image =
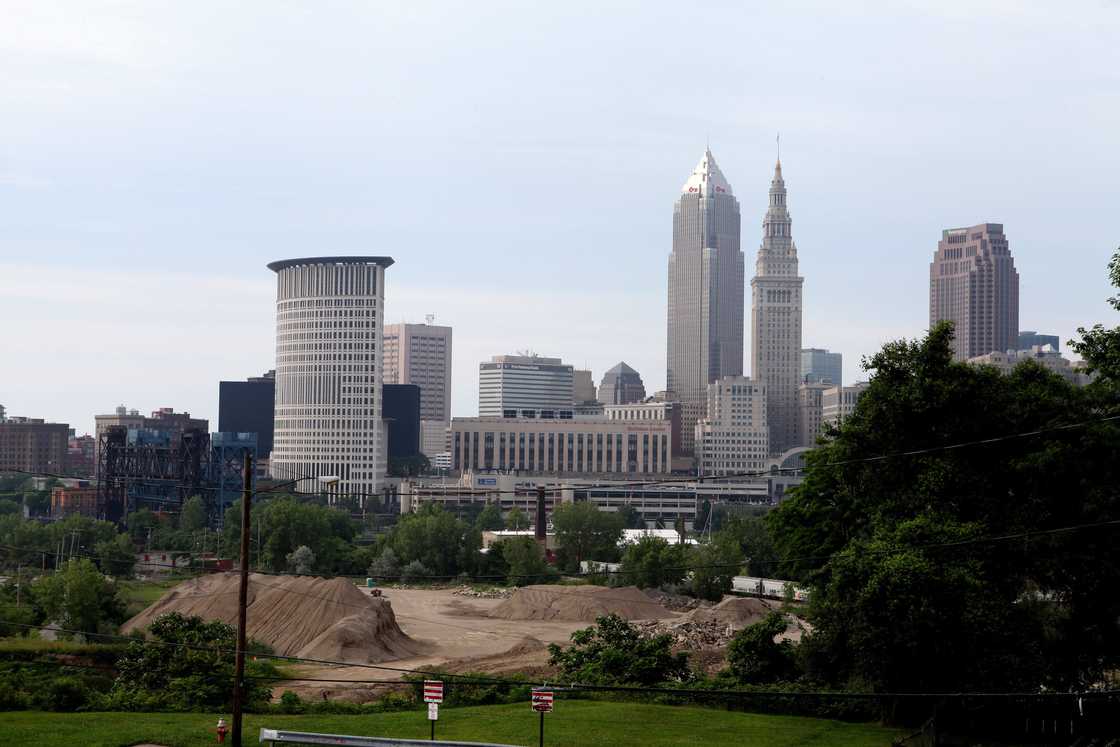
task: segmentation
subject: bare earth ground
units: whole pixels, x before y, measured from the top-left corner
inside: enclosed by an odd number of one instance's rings
[[[491,618],[485,615],[505,600],[466,598],[454,595],[451,589],[383,589],[383,596],[390,602],[400,628],[423,647],[423,653],[403,659],[382,662],[384,666],[405,669],[423,669],[437,666],[453,671],[476,671],[496,674],[518,672],[545,674],[548,669],[547,643],[566,643],[573,631],[586,627],[590,623],[577,621],[511,620]],[[274,698],[287,689],[306,699],[325,698],[365,702],[392,688],[392,684],[362,684],[368,680],[397,681],[403,676],[400,672],[362,667],[341,667],[308,665],[295,668],[306,679],[286,681],[274,687]],[[312,679],[346,680],[342,682],[311,682]]]

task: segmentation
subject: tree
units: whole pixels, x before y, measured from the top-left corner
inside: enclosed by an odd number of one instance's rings
[[[305,575],[312,573],[315,561],[315,556],[311,548],[306,545],[301,545],[286,556],[289,569],[298,574]]]
[[[617,547],[622,534],[623,520],[618,513],[601,511],[591,502],[560,503],[552,512],[552,522],[555,530],[557,543],[564,553],[565,568],[570,571],[577,571],[584,559],[611,560],[617,557]]]
[[[98,564],[103,573],[119,577],[127,577],[132,575],[135,564],[135,548],[128,534],[120,534],[112,540],[106,540],[95,544],[95,550]]]
[[[385,581],[393,581],[398,580],[401,572],[400,562],[396,554],[391,547],[386,547],[381,554],[370,563],[368,570],[369,576],[375,579]]]
[[[741,557],[745,558],[749,575],[777,577],[782,577],[777,551],[763,513],[743,513],[727,514],[717,509],[713,517],[722,517],[718,523],[722,528],[712,536],[722,542],[730,542],[738,546]]]
[[[687,572],[684,545],[670,544],[660,537],[645,536],[627,547],[622,555],[621,573],[614,577],[620,582],[645,588],[650,587],[659,587],[665,584],[678,584],[684,579]]]
[[[742,556],[738,546],[731,538],[724,536],[714,536],[711,541],[691,548],[689,562],[692,569],[688,581],[691,593],[698,598],[719,602],[732,588],[732,579],[739,569],[742,562]]]
[[[1088,329],[1082,327],[1077,330],[1082,339],[1069,341],[1072,349],[1082,357],[1087,365],[1088,371],[1097,375],[1096,386],[1112,395],[1108,398],[1113,401],[1120,390],[1120,326],[1108,329],[1099,323]],[[1108,267],[1111,285],[1120,290],[1120,248],[1113,255]],[[1107,299],[1113,309],[1120,311],[1120,294]]]
[[[520,531],[526,530],[531,526],[528,518],[524,511],[515,506],[508,513],[505,520],[507,528],[511,530]]]
[[[671,652],[672,637],[666,633],[644,638],[635,627],[617,615],[598,616],[594,626],[579,630],[571,634],[572,644],[565,649],[556,644],[549,644],[550,665],[558,667],[566,680],[601,685],[626,684],[650,686],[670,682],[681,682],[691,679],[687,654]]]
[[[548,564],[541,546],[531,537],[512,537],[491,545],[490,552],[494,553],[496,548],[499,555],[508,565],[508,583],[519,586],[546,583],[557,580],[559,576],[555,568]]]
[[[1113,590],[1120,584],[1120,567],[1101,559],[1115,557],[1115,538],[1104,532],[1078,531],[1023,538],[1022,542],[979,542],[975,540],[1120,519],[1114,487],[1119,477],[1120,428],[1112,422],[1097,422],[1116,392],[1106,386],[1080,388],[1028,361],[1006,375],[993,368],[953,362],[951,325],[943,322],[921,340],[892,342],[864,363],[872,378],[850,418],[807,457],[805,480],[766,520],[789,575],[812,586],[811,616],[816,628],[802,645],[809,674],[828,683],[888,690],[1021,690],[1085,688],[1101,682],[1105,671],[1120,665],[1120,602]],[[883,459],[883,455],[914,451],[921,454]],[[991,438],[1033,432],[1032,437]]]
[[[474,524],[477,529],[481,531],[493,531],[505,529],[505,523],[502,517],[500,505],[496,503],[489,503],[481,512],[475,520]]]
[[[420,561],[432,574],[440,576],[453,576],[465,570],[469,570],[474,563],[481,540],[480,535],[467,523],[457,519],[439,506],[425,505],[417,512],[403,517],[392,533],[388,542],[402,562]]]
[[[428,582],[434,580],[432,571],[419,560],[413,560],[404,566],[401,572],[401,576],[400,580],[405,583]]]
[[[646,529],[647,525],[641,514],[632,504],[626,503],[619,508],[617,512],[621,519],[625,529]]]
[[[180,516],[179,528],[188,532],[194,532],[207,526],[207,513],[205,504],[202,497],[196,495],[189,498],[184,502]]]
[[[739,631],[731,642],[728,649],[728,669],[739,682],[745,684],[763,684],[796,678],[797,668],[794,646],[789,640],[776,641],[777,637],[786,631],[787,625],[786,616],[779,612],[770,612],[767,617]]]
[[[102,574],[91,561],[84,559],[70,560],[58,573],[39,577],[32,586],[32,593],[36,603],[43,611],[46,620],[58,623],[62,628],[92,633],[105,632],[125,619],[125,605],[118,595],[116,585]]]
[[[118,676],[113,686],[113,695],[124,700],[137,699],[151,706],[179,709],[227,709],[232,701],[234,660],[228,653],[236,647],[236,630],[222,621],[207,621],[175,612],[158,616],[148,629],[150,636],[163,645],[152,645],[143,640],[132,641],[117,662]],[[251,660],[246,662],[245,692],[248,706],[261,706],[268,702],[272,692],[256,677],[275,673],[275,667]],[[266,648],[255,641],[250,641],[248,652],[267,652]]]

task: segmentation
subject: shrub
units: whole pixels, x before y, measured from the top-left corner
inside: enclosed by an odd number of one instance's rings
[[[761,684],[794,678],[798,672],[794,646],[788,639],[776,643],[775,638],[786,630],[786,616],[779,612],[771,612],[766,618],[741,630],[731,642],[728,651],[728,666],[731,673],[740,683]]]
[[[282,713],[292,714],[297,713],[302,713],[304,709],[304,705],[299,695],[291,691],[284,691],[281,696],[278,709]]]
[[[75,677],[61,676],[51,680],[35,699],[37,706],[44,710],[67,712],[76,711],[87,703],[89,699],[89,692],[83,683]]]
[[[403,567],[400,576],[402,582],[407,583],[430,581],[433,574],[420,560],[414,560]]]
[[[635,627],[617,615],[598,616],[595,626],[576,631],[571,635],[572,645],[565,650],[556,644],[549,644],[550,664],[560,668],[565,678],[587,683],[657,685],[668,681],[681,682],[692,678],[685,653],[673,654],[670,649],[672,638],[666,634],[644,638]]]

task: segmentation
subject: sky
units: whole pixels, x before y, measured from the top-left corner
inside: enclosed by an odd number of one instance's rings
[[[322,254],[388,255],[386,321],[418,321],[430,314],[454,328],[453,415],[476,415],[478,364],[493,355],[532,350],[602,374],[621,359],[639,370],[649,392],[664,388],[667,272],[673,203],[708,143],[740,202],[748,276],[753,273],[778,133],[804,287],[803,345],[843,352],[845,382],[861,377],[860,360],[894,338],[921,336],[928,326],[928,266],[943,228],[1003,222],[1020,277],[1020,327],[1072,337],[1079,325],[1118,323],[1108,305],[1107,260],[1120,243],[1120,2],[702,2],[376,2],[5,0],[0,35],[0,401],[11,415],[41,417],[92,432],[93,416],[122,404],[147,412],[167,405],[217,422],[218,381],[253,376],[274,367],[274,260]]]

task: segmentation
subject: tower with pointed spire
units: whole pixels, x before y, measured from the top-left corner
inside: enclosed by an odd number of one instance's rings
[[[716,163],[710,149],[706,149],[700,161],[683,186],[674,208],[672,251],[669,258],[668,273],[667,389],[681,403],[683,452],[693,454],[695,421],[705,416],[708,385],[721,377],[743,375],[743,361],[745,268],[740,243],[740,209],[730,185]]]
[[[800,443],[798,391],[800,375],[800,354],[802,334],[802,292],[803,278],[798,275],[797,249],[792,237],[790,217],[787,206],[787,193],[779,157],[769,191],[769,205],[763,221],[763,236],[757,259],[755,276],[751,279],[752,299],[752,378],[767,387],[767,410],[771,454],[780,454]]]

